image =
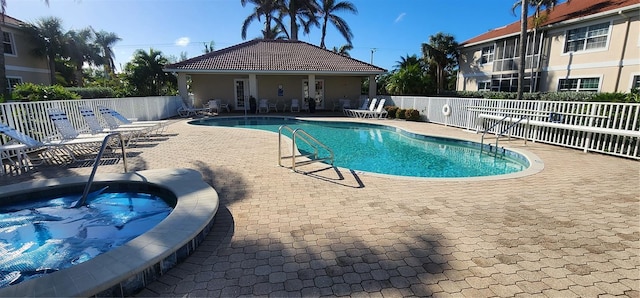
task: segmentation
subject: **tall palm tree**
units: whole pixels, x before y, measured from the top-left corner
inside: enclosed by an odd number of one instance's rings
[[[32,53],[37,56],[45,56],[48,60],[50,75],[50,80],[51,84],[55,84],[56,80],[56,69],[55,62],[56,58],[62,58],[65,54],[65,37],[62,30],[62,21],[60,18],[52,17],[38,19],[35,24],[25,24],[22,26],[23,30],[31,40],[34,45],[36,45]]]
[[[343,45],[339,48],[338,48],[334,46],[332,50],[334,52],[347,57],[351,57],[349,53],[349,51],[353,49],[353,46],[350,44],[345,44],[347,45]]]
[[[255,5],[254,11],[247,17],[243,23],[241,34],[242,39],[245,40],[247,35],[247,30],[250,24],[255,20],[261,23],[261,17],[265,18],[264,28],[262,31],[264,35],[269,35],[270,32],[273,32],[272,26],[272,22],[276,22],[276,26],[280,26],[281,30],[283,30],[288,37],[289,35],[286,31],[282,21],[282,17],[276,14],[284,9],[281,0],[241,0],[241,5],[244,7],[248,3]]]
[[[530,6],[536,9],[534,17],[534,27],[537,28],[544,22],[543,18],[540,14],[541,8],[545,7],[548,11],[557,5],[558,1],[556,0],[516,0],[512,8],[515,14],[515,10],[519,5],[521,9],[520,22],[520,33],[518,49],[520,56],[518,67],[518,72],[517,99],[522,99],[524,91],[524,79],[526,63],[526,45],[528,25],[528,9]],[[535,38],[535,32],[534,34],[534,40]]]
[[[86,28],[77,31],[71,30],[66,33],[66,51],[70,61],[75,66],[75,77],[77,87],[84,87],[83,78],[83,67],[85,63],[92,64],[96,64],[100,62],[100,50],[97,45],[91,43],[94,34],[90,28]]]
[[[94,43],[100,48],[102,52],[102,60],[101,62],[104,66],[104,70],[106,75],[114,76],[115,72],[115,62],[114,64],[115,55],[113,51],[113,47],[118,41],[123,40],[115,34],[111,32],[107,32],[102,30],[98,32],[94,32],[95,38]]]
[[[422,60],[417,57],[417,55],[408,55],[408,54],[404,57],[400,57],[400,61],[396,61],[396,67],[397,69],[401,69],[406,67],[410,65],[418,65],[422,68]]]
[[[286,31],[279,25],[275,25],[277,26],[271,27],[269,32],[264,32],[266,31],[262,30],[263,37],[264,39],[273,40],[283,40],[288,38]]]
[[[459,55],[458,48],[458,44],[453,36],[440,32],[435,35],[430,36],[429,43],[422,43],[422,49],[423,59],[428,62],[433,63],[436,67],[436,71],[437,93],[440,94],[444,88],[445,71],[454,69],[457,65]]]
[[[3,46],[0,46],[0,85],[1,93],[4,99],[9,99],[11,96],[7,83],[5,63],[5,59],[4,55],[5,51]],[[7,5],[6,0],[0,0],[0,35],[4,40],[4,36],[3,27],[5,23],[6,7]],[[48,7],[49,4],[48,0],[44,0],[44,1]]]
[[[336,13],[343,12],[350,12],[354,14],[358,13],[355,5],[347,1],[341,1],[336,3],[336,0],[321,0],[318,12],[322,20],[322,30],[320,48],[326,48],[325,43],[326,31],[328,22],[331,22],[346,40],[348,44],[352,44],[353,33],[345,20],[338,16]]]
[[[127,79],[136,90],[136,95],[142,96],[161,95],[165,95],[169,89],[176,85],[176,79],[174,75],[163,71],[164,66],[169,63],[168,59],[162,55],[162,52],[151,49],[147,52],[143,50],[137,50],[132,61],[126,64],[125,71]]]
[[[319,9],[315,0],[282,0],[283,4],[281,7],[282,13],[288,16],[290,21],[289,34],[291,40],[298,40],[298,33],[301,24],[306,34],[309,33],[310,27],[313,24],[317,24],[317,20],[316,13]],[[300,24],[297,24],[299,20]]]

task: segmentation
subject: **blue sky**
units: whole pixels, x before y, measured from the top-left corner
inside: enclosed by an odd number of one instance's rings
[[[90,26],[97,30],[103,30],[116,33],[122,39],[114,48],[118,69],[130,60],[135,50],[152,48],[162,51],[164,55],[179,57],[181,52],[186,52],[189,58],[201,55],[204,49],[204,43],[215,42],[215,49],[221,49],[242,42],[241,29],[244,19],[251,14],[252,6],[242,7],[239,0],[49,0],[49,6],[42,0],[7,0],[7,14],[26,22],[35,23],[39,18],[53,16],[62,18],[64,30],[81,29]],[[492,29],[519,20],[511,11],[514,0],[490,0],[486,1],[458,0],[437,1],[433,0],[350,0],[358,10],[358,15],[341,14],[351,27],[354,36],[353,41],[354,49],[350,51],[351,57],[370,63],[373,49],[373,64],[391,71],[402,56],[415,54],[420,55],[421,43],[428,42],[429,36],[442,32],[453,35],[457,41],[461,42]],[[342,46],[347,41],[330,26],[325,43],[329,49]],[[299,39],[316,45],[320,45],[320,28],[314,28],[309,35],[300,35]],[[247,40],[259,37],[262,26],[255,21],[248,29]]]

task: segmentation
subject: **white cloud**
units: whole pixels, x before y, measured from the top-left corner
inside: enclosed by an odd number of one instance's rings
[[[402,20],[406,14],[407,13],[402,12],[404,13],[402,13],[396,18],[394,22],[397,23],[401,21],[402,21]]]
[[[186,47],[190,42],[190,38],[188,37],[180,37],[182,38],[178,38],[175,42],[175,45],[183,47]]]

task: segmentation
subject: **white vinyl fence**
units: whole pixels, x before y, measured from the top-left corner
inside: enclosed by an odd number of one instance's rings
[[[53,107],[60,108],[67,113],[69,119],[77,129],[81,130],[87,127],[79,112],[78,106],[83,105],[91,107],[96,115],[100,118],[97,106],[103,105],[115,110],[128,118],[136,118],[140,120],[154,120],[170,118],[177,115],[177,110],[181,105],[181,96],[158,96],[156,97],[143,97],[121,98],[74,100],[43,101],[33,102],[13,102],[0,104],[0,121],[40,141],[49,136],[57,135],[57,131],[48,117],[47,109]],[[0,136],[0,143],[4,143],[6,139]]]
[[[504,100],[472,98],[420,97],[398,96],[380,96],[387,99],[387,105],[394,105],[404,109],[417,109],[425,121],[476,131],[481,131],[494,125],[497,120],[482,118],[478,115],[489,115],[498,118],[505,116],[522,119],[528,119],[539,124],[526,127],[526,120],[515,125],[504,134],[533,141],[580,149],[588,151],[636,159],[640,159],[640,104],[632,103],[584,102],[546,101]],[[493,133],[503,132],[512,122],[504,121],[489,131]],[[450,112],[448,116],[444,113],[445,104]]]

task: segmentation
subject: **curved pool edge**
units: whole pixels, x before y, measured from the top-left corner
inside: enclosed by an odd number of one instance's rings
[[[98,295],[103,296],[130,296],[174,266],[193,252],[212,227],[219,204],[217,192],[209,185],[203,181],[200,172],[190,169],[162,169],[116,174],[97,174],[94,182],[143,182],[167,189],[177,197],[177,203],[173,211],[161,222],[150,230],[123,245],[78,265],[14,285],[0,289],[0,297],[73,297]],[[0,194],[9,195],[44,190],[56,186],[86,183],[87,175],[52,179],[30,181],[0,187]]]
[[[352,170],[359,174],[396,179],[403,179],[423,181],[432,181],[449,182],[462,181],[466,182],[481,181],[490,181],[520,178],[536,174],[544,170],[544,163],[542,159],[531,151],[526,150],[509,146],[504,146],[503,148],[519,155],[529,163],[529,167],[523,170],[517,172],[506,174],[485,176],[469,177],[421,177],[394,175],[358,170]],[[241,115],[237,116],[230,116],[212,117],[216,118],[282,118],[309,121],[342,122],[349,122],[390,127],[405,134],[411,134],[429,137],[434,137],[466,142],[480,143],[471,139],[466,139],[438,134],[433,135],[415,131],[411,129],[394,125],[392,120],[383,120],[381,124],[379,120],[372,121],[360,118],[328,117],[315,118],[314,117],[277,115]],[[203,118],[186,122],[192,126],[194,122],[202,122],[213,118]],[[349,171],[352,169],[349,169],[335,166],[337,168]],[[251,129],[247,128],[235,127],[235,129]],[[425,122],[425,124],[431,124],[436,125],[438,124]],[[268,132],[273,133],[277,134],[277,132]]]

